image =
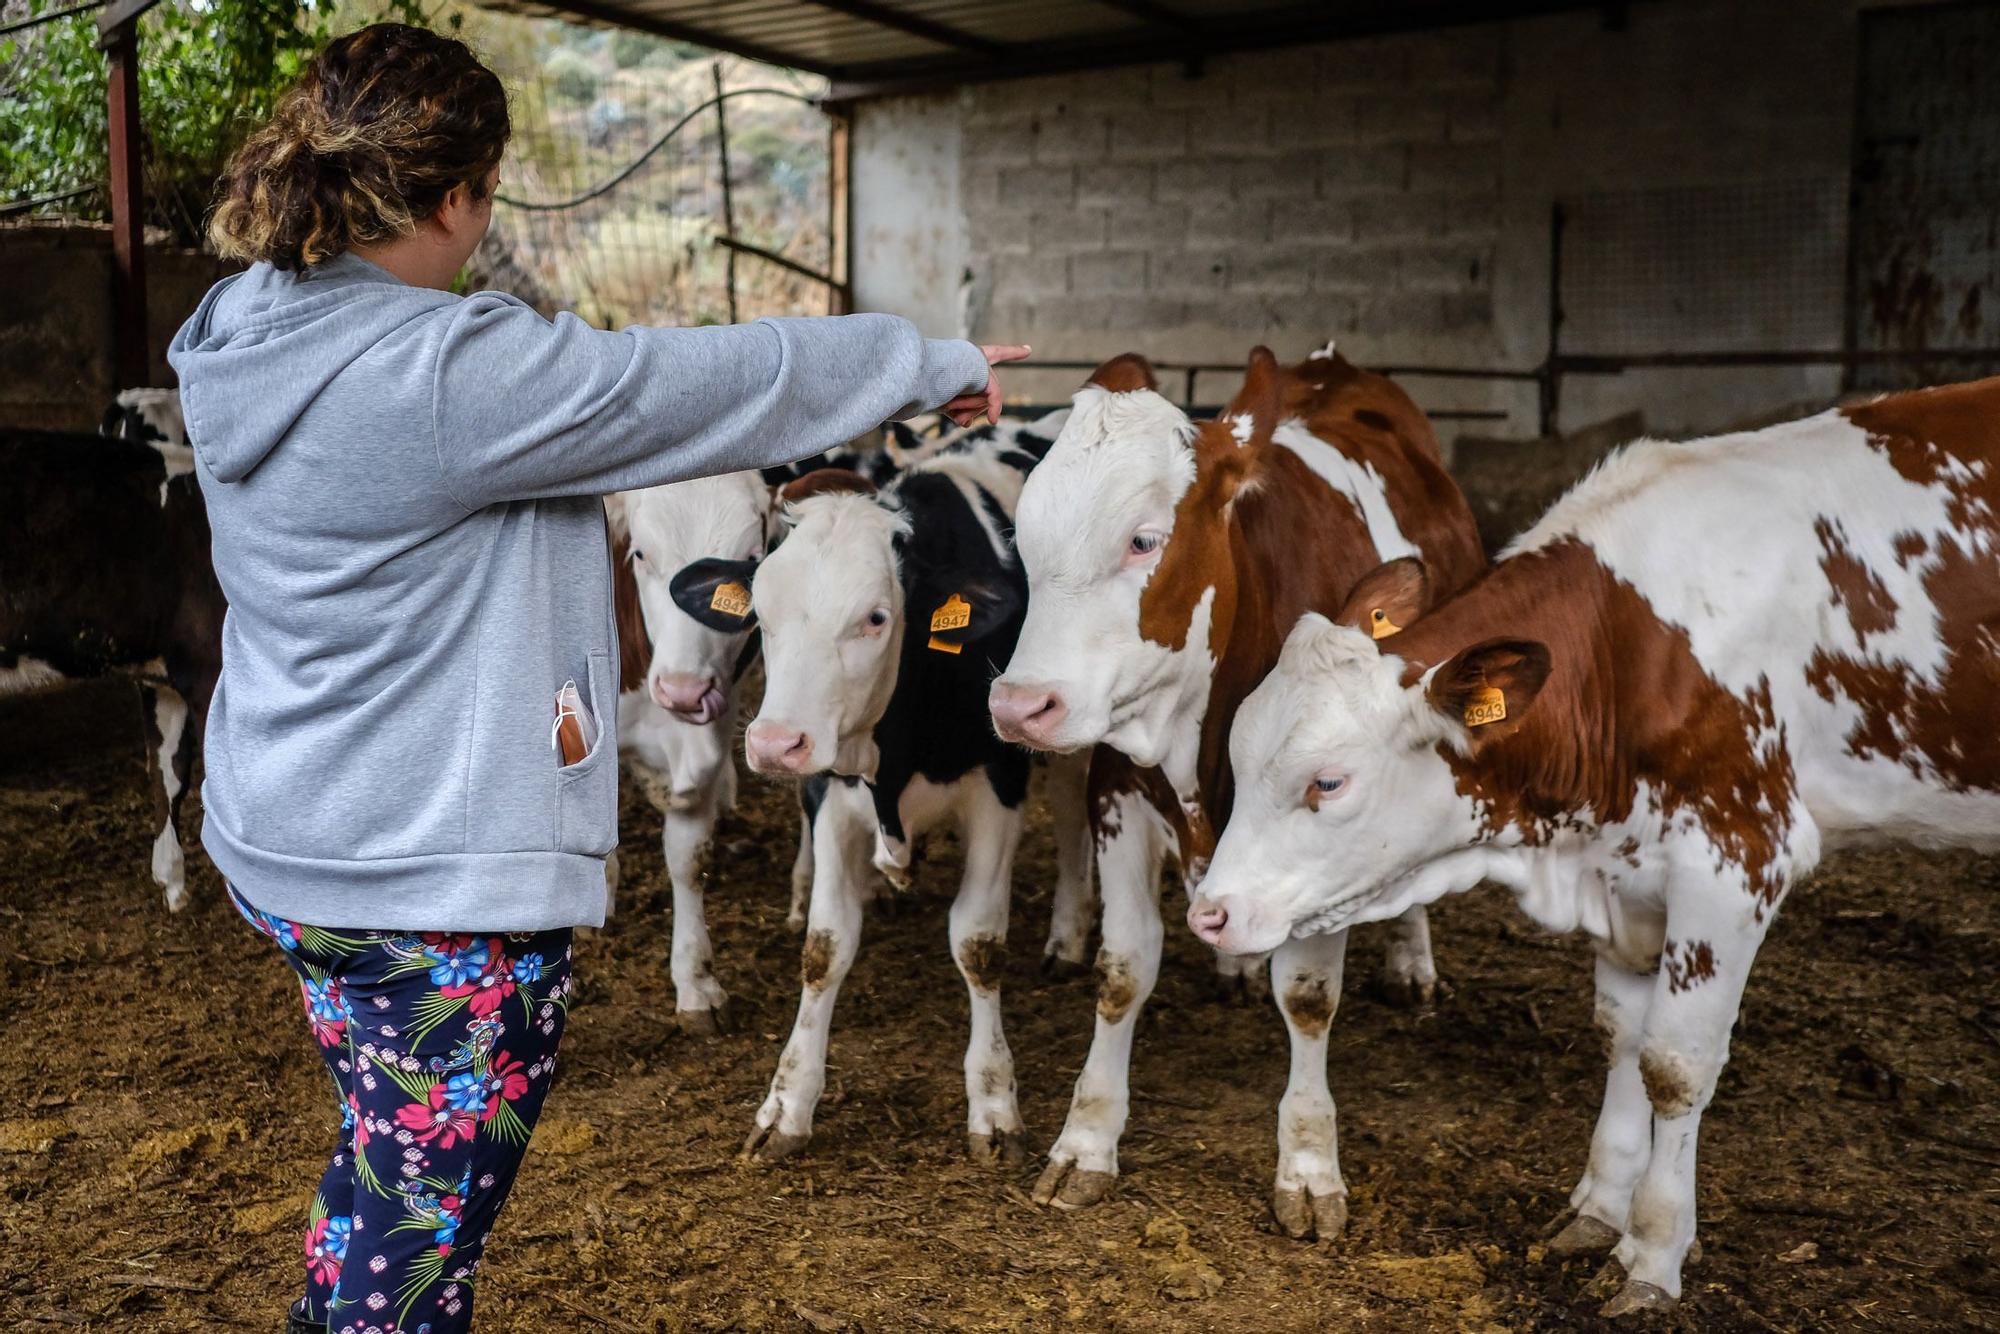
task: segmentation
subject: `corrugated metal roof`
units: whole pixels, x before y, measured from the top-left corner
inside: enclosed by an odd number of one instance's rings
[[[1604,6],[1601,0],[1187,0],[477,0],[486,7],[641,30],[828,76],[836,99],[1058,71],[1167,60],[1192,62],[1226,52]]]

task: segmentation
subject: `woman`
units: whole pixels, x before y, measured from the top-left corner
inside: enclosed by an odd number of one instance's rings
[[[990,364],[1028,351],[931,340],[892,316],[775,320],[719,329],[595,331],[569,315],[550,323],[510,296],[446,290],[486,231],[510,122],[501,83],[459,41],[388,23],[331,42],[230,165],[211,231],[224,253],[253,263],[211,291],[172,345],[228,610],[222,674],[207,725],[204,843],[245,915],[286,953],[338,1092],[344,1128],[311,1210],[305,1296],[292,1308],[292,1330],[466,1330],[482,1251],[548,1089],[569,995],[570,929],[602,920],[604,857],[616,844],[618,662],[601,494],[797,459],[893,419],[940,407],[963,422],[1000,408]],[[574,748],[551,746],[560,695]]]

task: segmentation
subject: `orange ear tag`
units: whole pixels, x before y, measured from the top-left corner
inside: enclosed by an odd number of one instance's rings
[[[1384,610],[1376,607],[1371,614],[1371,637],[1377,641],[1400,632],[1401,627],[1392,622]]]
[[[749,590],[742,584],[732,581],[720,584],[715,588],[709,605],[710,609],[739,618],[747,616],[751,603]]]
[[[962,651],[961,645],[943,640],[937,637],[940,632],[963,629],[969,625],[971,620],[971,606],[957,593],[953,593],[933,612],[930,623],[931,636],[928,642],[929,649],[956,655]]]
[[[1467,727],[1478,727],[1502,721],[1507,717],[1504,691],[1489,685],[1475,690],[1469,697],[1464,710],[1463,720]]]

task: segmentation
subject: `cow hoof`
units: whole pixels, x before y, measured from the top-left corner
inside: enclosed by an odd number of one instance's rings
[[[1063,1209],[1083,1209],[1099,1203],[1109,1194],[1117,1178],[1115,1172],[1110,1172],[1077,1168],[1074,1162],[1056,1160],[1046,1165],[1031,1195],[1036,1203]]]
[[[968,1131],[967,1142],[969,1155],[974,1162],[986,1166],[1019,1166],[1027,1160],[1028,1152],[1023,1130],[996,1130],[990,1133]]]
[[[164,892],[165,905],[170,912],[179,913],[189,905],[190,895],[184,882],[167,885]]]
[[[806,925],[806,917],[803,912],[795,910],[787,914],[786,927],[789,932],[795,935],[802,933]]]
[[[1703,1254],[1701,1242],[1698,1237],[1691,1242],[1689,1248],[1684,1257],[1683,1265],[1695,1265],[1701,1262]]]
[[[1347,1198],[1344,1192],[1316,1194],[1305,1188],[1292,1189],[1278,1188],[1273,1191],[1271,1206],[1275,1221],[1288,1236],[1297,1240],[1333,1241],[1343,1232],[1347,1216]]]
[[[1587,1215],[1578,1215],[1548,1243],[1551,1254],[1561,1257],[1603,1253],[1615,1246],[1621,1235],[1618,1230],[1603,1221]]]
[[[1091,970],[1090,965],[1084,961],[1068,959],[1057,953],[1051,952],[1044,955],[1039,969],[1043,976],[1055,981],[1069,981],[1087,975]]]
[[[1378,991],[1383,1000],[1390,1005],[1419,1012],[1430,1012],[1434,1007],[1438,992],[1438,984],[1436,978],[1426,979],[1401,974],[1385,973],[1380,979]]]
[[[726,1006],[718,1006],[710,1009],[676,1010],[675,1017],[677,1025],[684,1034],[692,1037],[709,1038],[716,1037],[731,1030]]]
[[[744,1144],[741,1153],[742,1158],[761,1163],[773,1163],[794,1156],[810,1142],[810,1134],[792,1134],[779,1130],[776,1126],[766,1127],[754,1127]]]
[[[1600,1313],[1604,1318],[1615,1318],[1638,1313],[1664,1313],[1674,1311],[1679,1304],[1677,1299],[1658,1286],[1638,1280],[1629,1280],[1619,1292],[1601,1308]]]

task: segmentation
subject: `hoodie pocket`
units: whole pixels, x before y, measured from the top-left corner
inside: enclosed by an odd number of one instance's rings
[[[591,651],[587,664],[588,704],[595,716],[597,735],[591,748],[580,761],[558,769],[557,850],[591,856],[607,856],[617,846],[617,748],[616,684],[608,651]]]

